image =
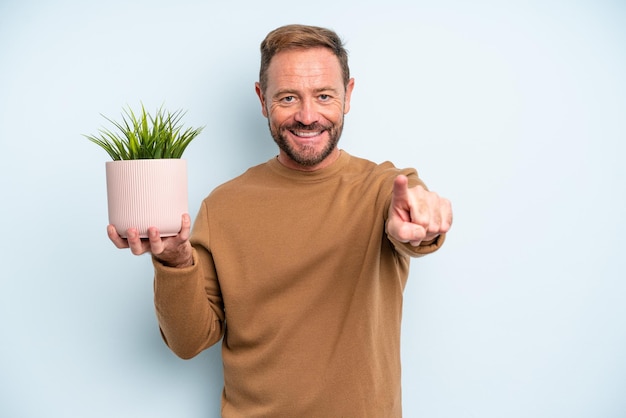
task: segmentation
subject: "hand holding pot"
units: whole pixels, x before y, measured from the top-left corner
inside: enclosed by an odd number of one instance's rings
[[[126,231],[127,235],[126,239],[121,237],[113,225],[107,226],[107,232],[110,239],[116,247],[122,249],[129,248],[134,255],[139,255],[147,253],[151,253],[158,261],[167,266],[181,268],[193,265],[192,247],[189,241],[191,226],[191,220],[189,214],[184,214],[182,217],[180,232],[176,236],[161,238],[158,229],[152,226],[148,230],[148,239],[140,239],[137,228],[131,228]]]

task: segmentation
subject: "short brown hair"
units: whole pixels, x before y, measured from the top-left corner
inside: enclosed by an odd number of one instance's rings
[[[342,76],[345,88],[347,87],[350,77],[350,72],[348,64],[348,54],[342,41],[336,33],[332,30],[320,27],[294,24],[280,27],[270,32],[263,41],[260,46],[261,54],[261,62],[259,80],[261,91],[264,92],[267,86],[267,71],[273,57],[279,52],[292,49],[308,49],[322,47],[330,49],[338,59],[342,70]]]

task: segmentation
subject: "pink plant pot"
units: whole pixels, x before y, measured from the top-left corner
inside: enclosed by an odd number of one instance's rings
[[[180,230],[182,215],[188,212],[187,173],[186,159],[144,159],[135,160],[110,161],[106,163],[106,174],[109,223],[114,225],[121,237],[126,237],[126,231],[130,228],[137,228],[141,237],[146,239],[148,227],[154,226],[158,229],[162,237],[177,235]]]

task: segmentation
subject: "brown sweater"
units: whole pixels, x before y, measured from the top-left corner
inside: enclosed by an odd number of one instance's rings
[[[429,244],[414,248],[407,244],[394,243],[386,236],[385,227],[393,180],[399,173],[409,176],[412,186],[420,182],[414,169],[398,170],[391,163],[377,164],[343,153],[330,167],[314,172],[292,171],[273,159],[216,188],[202,205],[193,228],[194,266],[183,269],[172,269],[155,262],[155,302],[159,323],[166,343],[179,357],[190,358],[223,338],[224,388],[222,402],[222,417],[320,417],[401,417],[400,337],[403,293],[408,274],[409,256],[419,256],[435,251],[443,242],[444,236]]]

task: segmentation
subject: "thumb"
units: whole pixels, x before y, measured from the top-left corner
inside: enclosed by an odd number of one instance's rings
[[[408,222],[404,222],[397,218],[391,218],[387,221],[386,230],[388,235],[400,242],[405,243],[409,243],[414,246],[419,245],[426,235],[426,231],[422,226]]]

